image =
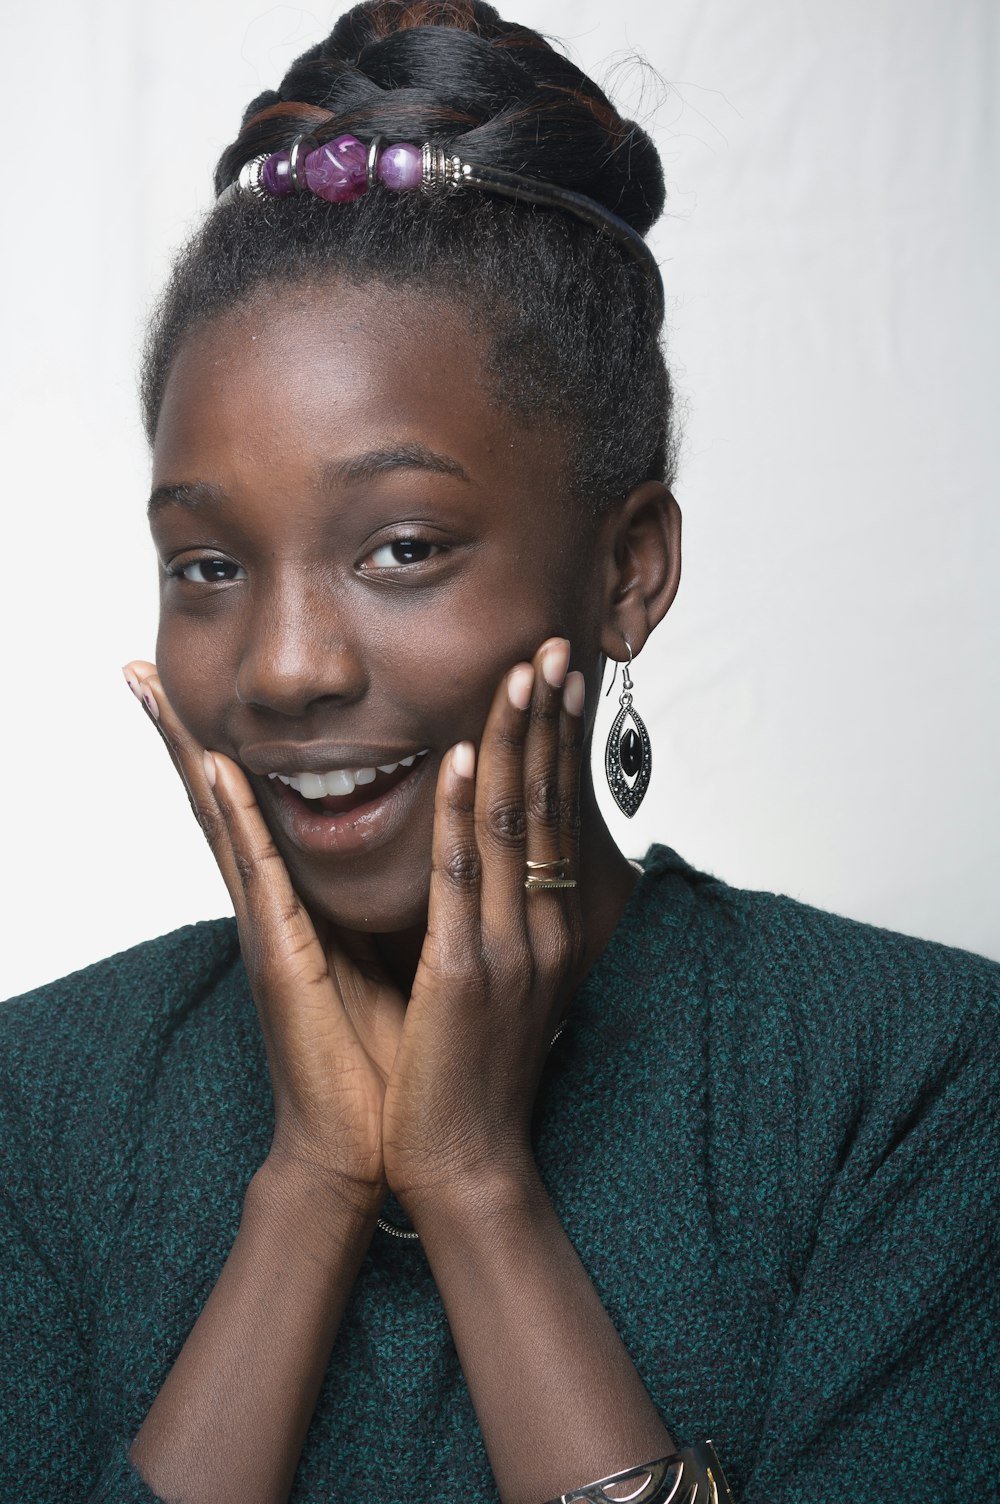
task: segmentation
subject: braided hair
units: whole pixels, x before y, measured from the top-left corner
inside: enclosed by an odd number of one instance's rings
[[[241,199],[217,205],[180,255],[149,325],[141,373],[141,398],[147,438],[153,439],[171,361],[186,332],[270,285],[315,282],[318,277],[416,287],[460,307],[484,338],[491,393],[519,424],[553,426],[563,442],[570,494],[597,512],[645,479],[672,481],[675,455],[671,387],[660,344],[660,316],[646,277],[613,239],[561,212],[515,203],[471,189],[437,197],[374,191],[353,202],[333,206],[308,194],[263,205]],[[300,133],[324,140],[343,133],[410,141],[437,140],[469,159],[554,182],[597,199],[645,235],[659,216],[665,199],[662,167],[650,138],[636,123],[622,118],[598,86],[533,30],[504,20],[483,0],[366,0],[340,18],[329,37],[294,61],[278,90],[265,91],[247,106],[238,138],[222,153],[214,178],[219,194],[254,156],[288,147]]]

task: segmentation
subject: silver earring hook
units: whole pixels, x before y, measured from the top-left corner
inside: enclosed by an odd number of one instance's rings
[[[628,638],[623,636],[629,656],[624,668],[623,677],[623,692],[628,692],[634,687],[629,671],[633,656],[632,650]],[[616,660],[612,679],[604,697],[610,695],[616,681],[620,661]]]

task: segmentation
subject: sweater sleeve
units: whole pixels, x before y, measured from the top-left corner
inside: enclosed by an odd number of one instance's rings
[[[994,1497],[999,1403],[990,1365],[998,1308],[996,1193],[1000,1172],[996,1104],[996,1055],[1000,968],[980,958],[900,938],[899,955],[870,994],[871,1007],[855,1007],[845,991],[842,1010],[856,1019],[851,1054],[873,1063],[833,1140],[829,1121],[799,1128],[800,1176],[812,1178],[817,1210],[814,1238],[800,1275],[796,1302],[785,1328],[751,1471],[739,1504],[824,1504],[851,1498]],[[808,1042],[812,1063],[802,1074],[825,1075],[813,1097],[829,1104],[841,1083],[859,1076],[828,1042],[838,1034],[826,1018]],[[809,1139],[832,1146],[825,1178],[805,1168]]]
[[[0,1281],[4,1294],[0,1309],[0,1408],[0,1500],[29,1499],[35,1504],[86,1500],[90,1504],[160,1504],[126,1456],[132,1438],[108,1438],[95,1427],[91,1412],[87,1335],[78,1305],[52,1266],[41,1240],[31,1229],[8,1186],[0,1194]]]

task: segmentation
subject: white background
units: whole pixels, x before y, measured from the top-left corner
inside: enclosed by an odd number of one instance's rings
[[[736,885],[776,889],[843,913],[1000,957],[999,617],[997,192],[1000,11],[992,0],[624,0],[523,0],[509,13],[557,38],[653,131],[664,155],[671,199],[654,241],[668,284],[671,362],[687,416],[679,495],[685,518],[686,570],[677,604],[636,667],[636,704],[654,736],[654,784],[639,816],[612,824],[629,854],[658,838]],[[277,82],[290,59],[327,32],[337,11],[239,0],[22,0],[3,7],[2,434],[5,934],[0,994],[11,994],[189,920],[230,911],[227,897],[160,744],[120,678],[125,659],[154,654],[156,574],[142,516],[149,472],[133,388],[144,313],[175,248],[210,203],[211,170],[250,96]],[[668,83],[621,62],[637,48]]]

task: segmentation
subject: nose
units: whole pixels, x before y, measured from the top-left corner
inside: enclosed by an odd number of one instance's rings
[[[362,697],[367,687],[367,674],[355,634],[348,630],[347,614],[330,597],[330,593],[283,592],[255,602],[239,663],[236,682],[237,699],[246,706],[289,716],[301,716],[317,701],[332,700],[351,704]]]

